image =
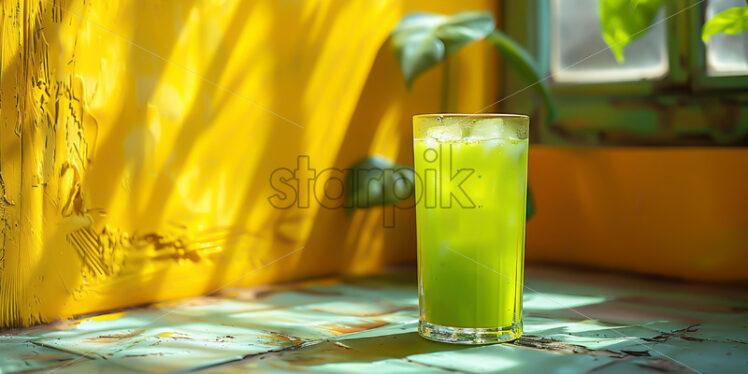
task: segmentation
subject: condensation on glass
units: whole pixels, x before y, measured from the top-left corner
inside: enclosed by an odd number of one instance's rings
[[[711,37],[707,43],[706,48],[706,65],[708,74],[717,76],[722,75],[744,75],[748,74],[748,32],[743,32],[736,35],[720,34],[716,34]],[[710,19],[719,13],[729,8],[746,6],[745,0],[708,0],[705,15],[705,21]]]
[[[668,71],[668,63],[666,41],[665,22],[661,22],[664,16],[664,10],[660,10],[651,29],[645,31],[643,36],[626,46],[624,50],[625,63],[619,64],[603,39],[599,18],[598,2],[589,0],[551,0],[551,60],[550,69],[554,80],[561,82],[598,82],[652,80],[663,77]]]

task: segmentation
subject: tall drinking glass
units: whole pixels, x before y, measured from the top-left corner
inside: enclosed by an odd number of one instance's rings
[[[416,175],[416,199],[419,294],[419,334],[425,338],[443,342],[471,344],[483,344],[514,340],[522,335],[522,303],[529,118],[522,115],[494,114],[425,114],[413,116],[414,136],[414,163]]]

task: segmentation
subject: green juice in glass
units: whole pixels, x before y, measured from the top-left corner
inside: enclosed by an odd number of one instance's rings
[[[419,333],[425,338],[446,342],[473,344],[492,343],[517,339],[522,333],[522,292],[524,261],[524,242],[526,211],[526,190],[529,117],[517,115],[418,115],[414,117],[414,163],[416,175],[416,200],[419,286]]]

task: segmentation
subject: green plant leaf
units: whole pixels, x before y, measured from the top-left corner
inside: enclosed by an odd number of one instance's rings
[[[644,35],[653,23],[658,11],[663,4],[663,0],[599,0],[599,16],[603,38],[613,53],[619,63],[624,63],[623,51],[626,45]]]
[[[490,34],[487,39],[489,43],[495,47],[502,56],[507,65],[514,69],[528,84],[527,88],[531,88],[540,95],[547,109],[546,124],[547,126],[555,119],[557,111],[555,101],[552,96],[547,81],[547,77],[544,77],[531,56],[524,48],[507,35],[497,30]]]
[[[395,164],[380,156],[373,156],[356,163],[348,172],[346,186],[346,209],[365,208],[390,204],[406,199],[412,195],[415,181],[413,169],[406,166]]]
[[[461,47],[471,42],[485,38],[494,28],[494,20],[490,12],[482,11],[468,11],[449,16],[427,13],[413,13],[404,17],[393,31],[391,35],[390,43],[397,57],[408,88],[419,74],[430,68]]]
[[[725,10],[719,13],[706,22],[702,31],[702,39],[705,43],[712,35],[719,33],[734,35],[738,34],[748,28],[748,7],[733,7]]]
[[[359,162],[349,169],[346,184],[346,203],[347,213],[357,208],[367,208],[396,203],[413,195],[415,187],[415,177],[413,169],[406,166],[395,164],[381,156],[375,155]],[[528,185],[526,201],[526,219],[530,219],[534,213],[534,204],[531,190]]]

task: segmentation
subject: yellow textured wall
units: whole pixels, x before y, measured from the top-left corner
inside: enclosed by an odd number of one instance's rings
[[[2,75],[0,95],[0,163],[2,238],[0,253],[0,326],[27,325],[65,316],[208,292],[224,285],[238,286],[339,272],[368,273],[386,264],[415,258],[412,211],[396,211],[395,228],[383,228],[381,208],[358,212],[346,219],[341,209],[328,210],[314,203],[308,208],[275,209],[266,200],[273,194],[268,181],[272,170],[280,167],[295,168],[298,154],[306,154],[314,168],[345,167],[374,152],[408,164],[410,157],[410,117],[413,113],[438,111],[440,74],[437,68],[418,79],[412,91],[407,93],[392,53],[383,46],[390,31],[403,15],[414,10],[448,13],[466,9],[491,9],[494,1],[321,1],[234,0],[152,1],[124,0],[92,1],[10,0],[2,2]],[[473,111],[496,98],[495,57],[484,45],[471,45],[460,53],[458,64],[461,87],[456,110]]]

